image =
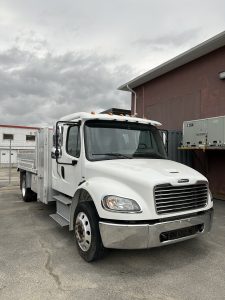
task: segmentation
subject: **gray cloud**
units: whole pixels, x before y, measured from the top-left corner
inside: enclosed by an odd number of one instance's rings
[[[203,5],[202,1],[188,0],[175,0],[171,1],[159,0],[117,0],[111,1],[99,0],[85,1],[63,0],[25,0],[21,1],[9,0],[1,0],[0,19],[0,123],[31,124],[50,123],[55,119],[65,114],[81,110],[89,111],[94,110],[99,110],[114,106],[130,108],[130,94],[116,91],[116,88],[125,82],[190,48],[223,30],[225,26],[225,20],[224,16],[225,4],[224,0],[205,0]]]
[[[136,47],[147,48],[153,50],[161,50],[163,51],[169,48],[178,47],[185,47],[185,46],[190,44],[193,40],[195,40],[199,37],[200,33],[200,29],[194,28],[196,29],[191,29],[180,32],[167,33],[163,35],[155,36],[146,38],[142,38],[135,40],[132,44],[138,46]]]
[[[1,123],[13,123],[28,124],[40,123],[38,124],[50,123],[55,119],[64,115],[79,111],[85,111],[100,110],[112,107],[130,108],[130,99],[129,94],[116,91],[117,86],[126,79],[133,75],[131,68],[114,64],[114,57],[106,56],[99,56],[92,52],[72,52],[59,55],[54,55],[49,53],[40,57],[29,51],[14,48],[0,53],[0,107]]]

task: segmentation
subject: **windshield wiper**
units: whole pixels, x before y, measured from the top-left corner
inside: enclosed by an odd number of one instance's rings
[[[119,153],[111,152],[107,152],[109,153],[92,153],[92,155],[101,155],[114,156],[120,158],[125,158],[132,159],[132,156],[127,155]]]
[[[133,156],[134,157],[142,157],[155,158],[164,159],[166,158],[162,155],[155,153],[146,153],[136,152],[138,153],[134,153]]]

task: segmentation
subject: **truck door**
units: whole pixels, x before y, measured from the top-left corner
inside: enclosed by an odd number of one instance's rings
[[[82,180],[82,176],[81,159],[80,160],[81,149],[80,126],[76,124],[75,125],[64,125],[63,136],[63,141],[61,149],[61,155],[58,159],[54,160],[53,166],[52,171],[53,169],[53,175],[52,179],[53,181],[52,185],[54,189],[59,191],[69,196],[73,196],[79,184]]]

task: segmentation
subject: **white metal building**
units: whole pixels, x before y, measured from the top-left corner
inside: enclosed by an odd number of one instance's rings
[[[24,149],[34,149],[35,145],[35,143],[36,133],[39,128],[35,127],[24,126],[10,125],[1,125],[0,123],[0,166],[2,167],[7,166],[10,162],[10,151],[11,153],[11,163],[16,166],[17,160],[17,154],[19,150]],[[11,151],[10,149],[11,146]]]

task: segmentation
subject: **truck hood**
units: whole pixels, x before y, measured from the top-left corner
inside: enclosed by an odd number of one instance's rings
[[[84,185],[90,194],[94,199],[98,199],[95,203],[100,217],[102,218],[114,220],[141,220],[158,219],[159,217],[155,209],[154,190],[155,186],[163,184],[170,184],[174,186],[180,186],[196,184],[198,181],[207,182],[206,178],[198,172],[187,166],[176,162],[164,159],[138,159],[120,159],[99,161],[91,162],[87,161],[85,168],[86,172]],[[106,195],[117,195],[126,198],[135,200],[140,206],[143,212],[139,214],[130,214],[116,213],[104,210],[101,203],[101,199]],[[187,210],[182,212],[167,213],[167,217],[178,215],[187,214]],[[194,212],[197,210],[192,210],[188,212]],[[209,209],[209,205],[204,209]]]
[[[154,184],[166,183],[170,183],[177,186],[180,179],[187,179],[186,184],[193,184],[197,181],[207,181],[207,179],[201,174],[195,170],[185,165],[170,160],[164,159],[117,159],[111,160],[97,161],[91,164],[93,167],[96,176],[112,177],[116,180],[133,181],[137,183],[139,181]]]

